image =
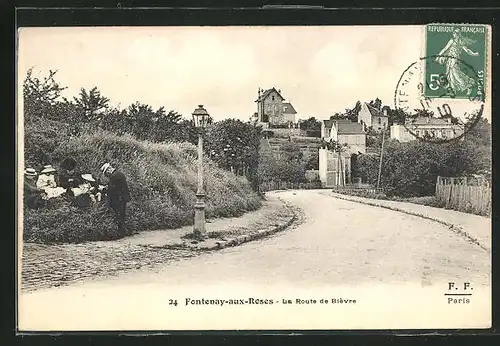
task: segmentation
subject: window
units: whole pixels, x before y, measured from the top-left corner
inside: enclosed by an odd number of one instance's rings
[[[272,97],[272,101],[275,101],[275,96],[273,95]]]
[[[379,126],[381,123],[381,119],[379,116],[378,121]]]

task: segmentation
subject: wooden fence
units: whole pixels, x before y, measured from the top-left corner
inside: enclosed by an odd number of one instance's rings
[[[490,216],[491,214],[491,186],[490,181],[483,178],[461,178],[439,177],[438,176],[436,184],[436,200],[445,208],[481,215]]]
[[[279,181],[272,181],[270,182],[266,182],[261,184],[259,188],[261,192],[276,190],[297,189],[318,189],[322,188],[322,184],[318,181],[312,182],[299,183],[295,183]]]

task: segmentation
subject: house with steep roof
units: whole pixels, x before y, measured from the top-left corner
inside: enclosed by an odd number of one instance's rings
[[[378,110],[378,109],[365,102],[363,102],[360,110],[358,114],[358,123],[363,124],[363,128],[366,132],[370,127],[376,131],[380,131],[383,129],[388,127],[388,107],[386,106],[382,107],[382,110]]]
[[[331,140],[335,141],[344,146],[343,151],[335,153],[324,148],[319,149],[319,177],[322,182],[324,187],[331,187],[351,183],[351,174],[353,162],[357,161],[357,155],[366,153],[366,133],[361,123],[353,122],[347,119],[330,119],[322,121],[322,130],[321,128],[322,139],[327,142]]]
[[[322,121],[322,127],[321,131],[323,139],[328,142],[333,139],[346,147],[346,151],[352,154],[366,153],[366,133],[361,123],[352,122],[347,119],[330,119]]]
[[[285,102],[285,98],[282,96],[281,91],[274,87],[266,90],[258,89],[258,97],[255,101],[257,104],[257,112],[250,118],[254,121],[263,124],[267,127],[293,125],[294,127],[297,123],[296,117],[297,112],[290,102]]]
[[[413,118],[408,118],[404,126],[402,125],[392,125],[390,128],[390,135],[391,139],[395,139],[401,142],[406,142],[421,138],[427,137],[446,140],[447,139],[451,139],[459,136],[464,133],[464,123],[458,119],[458,122],[453,123],[450,118],[445,119],[441,118],[427,117],[415,117]]]

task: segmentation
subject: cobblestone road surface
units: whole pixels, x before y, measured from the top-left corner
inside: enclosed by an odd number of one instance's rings
[[[192,232],[192,225],[173,230],[147,231],[115,241],[91,242],[79,244],[45,245],[25,242],[22,257],[22,291],[31,291],[42,288],[64,286],[74,282],[100,279],[129,271],[145,270],[157,268],[161,264],[165,264],[200,254],[200,250],[194,249],[178,249],[164,248],[164,244],[170,241],[178,241],[182,235]],[[295,213],[281,201],[271,196],[259,210],[247,213],[242,217],[211,220],[207,224],[207,232],[219,232],[223,236],[233,236],[241,234],[250,234],[254,231],[281,223],[289,219]]]

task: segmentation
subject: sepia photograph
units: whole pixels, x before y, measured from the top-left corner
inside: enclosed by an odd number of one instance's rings
[[[491,29],[490,25],[429,23],[422,25],[281,26],[19,27],[17,33],[17,192],[18,248],[17,315],[19,332],[68,331],[127,331],[488,329],[492,326],[491,241],[492,152],[491,147]]]

